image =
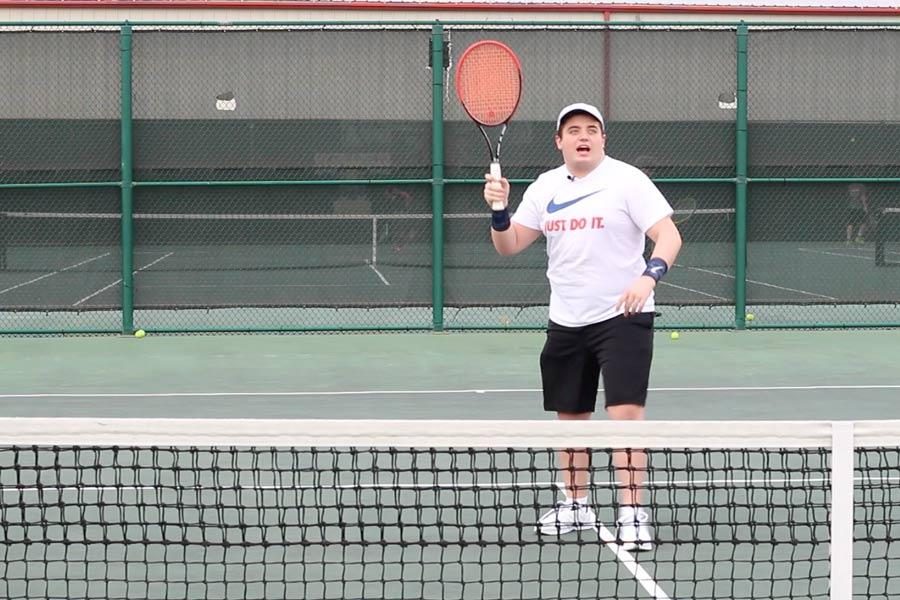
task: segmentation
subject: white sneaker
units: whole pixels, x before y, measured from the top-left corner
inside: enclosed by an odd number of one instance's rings
[[[558,502],[556,506],[540,517],[536,530],[545,535],[561,535],[575,531],[589,529],[596,530],[597,522],[596,515],[590,507],[573,502]]]
[[[653,545],[653,536],[650,524],[650,515],[644,510],[639,508],[635,509],[621,509],[617,524],[617,542],[626,551],[644,551],[651,550]]]

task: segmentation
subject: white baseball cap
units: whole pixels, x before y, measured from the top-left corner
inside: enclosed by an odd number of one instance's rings
[[[575,103],[564,107],[560,112],[557,121],[557,131],[558,131],[564,119],[570,114],[574,112],[579,112],[588,114],[596,118],[600,122],[602,130],[605,130],[605,124],[601,113],[598,108],[592,105],[584,103]]]

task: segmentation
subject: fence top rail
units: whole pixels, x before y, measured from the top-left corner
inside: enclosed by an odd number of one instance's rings
[[[184,21],[179,20],[53,21],[0,21],[0,32],[71,29],[75,30],[94,29],[118,29],[128,26],[134,29],[194,29],[253,28],[297,30],[331,28],[336,30],[381,29],[431,29],[438,25],[445,28],[487,29],[494,30],[539,29],[657,30],[664,29],[713,30],[827,30],[900,29],[900,24],[897,20],[885,21],[836,21],[832,22],[786,21],[654,21],[650,22],[610,21],[599,19],[577,21],[567,20],[501,21],[380,20],[366,21],[329,20],[325,21],[297,21],[210,20]]]

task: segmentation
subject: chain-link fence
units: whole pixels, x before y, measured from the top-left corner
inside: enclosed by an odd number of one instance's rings
[[[892,26],[808,26],[579,24],[481,25],[423,23],[219,26],[0,26],[0,150],[0,332],[336,330],[369,329],[542,328],[549,298],[543,240],[516,257],[499,257],[491,246],[481,188],[488,158],[481,135],[456,102],[453,80],[456,59],[474,41],[497,38],[515,49],[523,64],[524,96],[503,143],[504,174],[513,181],[512,206],[516,208],[529,181],[562,161],[553,141],[555,116],[562,105],[582,100],[599,105],[607,120],[607,153],[644,169],[670,200],[685,243],[677,264],[657,290],[658,324],[675,327],[900,326],[900,214],[900,79],[896,78],[900,39]]]

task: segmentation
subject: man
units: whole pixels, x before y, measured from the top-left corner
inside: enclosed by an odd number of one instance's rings
[[[865,239],[866,226],[869,219],[869,205],[865,186],[861,184],[851,184],[848,188],[849,197],[848,208],[848,221],[846,229],[846,244],[851,245],[854,241],[857,243],[864,243]],[[856,230],[856,235],[854,239],[854,227]]]
[[[672,208],[648,177],[638,169],[605,154],[606,128],[599,109],[582,102],[564,107],[557,118],[556,144],[565,164],[540,175],[528,188],[513,218],[508,212],[509,182],[486,175],[484,198],[489,205],[498,201],[506,208],[492,212],[492,242],[500,255],[513,255],[525,249],[542,234],[547,238],[548,274],[551,290],[547,335],[540,359],[545,410],[556,412],[560,420],[589,420],[595,408],[599,377],[602,372],[607,413],[613,420],[643,420],[652,354],[655,286],[674,262],[681,245],[681,237],[671,218]],[[588,499],[589,452],[585,449],[565,449],[559,454],[564,499],[539,519],[538,529],[545,534],[554,535],[596,527],[596,518]],[[646,457],[641,450],[616,451],[613,458],[622,493],[618,520],[618,541],[627,550],[644,550],[652,548],[649,513],[641,506],[641,488],[645,477]],[[650,261],[644,260],[645,235],[656,243]]]

